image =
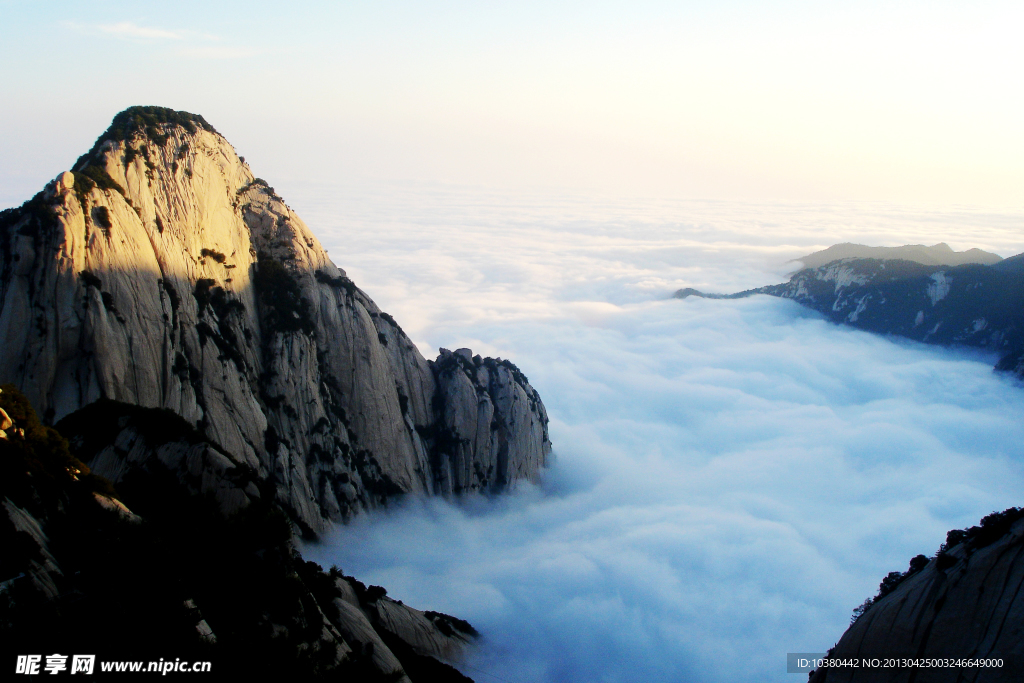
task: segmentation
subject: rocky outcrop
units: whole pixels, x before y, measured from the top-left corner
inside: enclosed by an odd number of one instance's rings
[[[335,265],[307,226],[202,117],[151,107],[123,111],[88,153],[22,207],[0,213],[0,380],[20,385],[50,425],[102,398],[143,407],[169,409],[194,426],[216,452],[273,484],[273,495],[303,527],[312,532],[399,493],[451,494],[467,491],[493,491],[537,476],[549,452],[546,412],[536,392],[511,362],[443,352],[436,362],[426,361],[391,316],[385,313]]]
[[[106,399],[101,399],[62,419],[55,427],[68,440],[77,457],[88,463],[92,473],[108,480],[116,487],[129,478],[143,474],[172,476],[189,495],[209,496],[216,502],[221,513],[226,515],[246,507],[253,501],[262,498],[259,484],[268,485],[260,480],[254,468],[236,461],[181,417],[167,409],[149,409]],[[113,500],[111,505],[120,505],[119,501]]]
[[[12,432],[0,445],[0,624],[0,640],[8,654],[79,648],[98,654],[100,660],[133,658],[153,660],[170,650],[183,659],[213,661],[216,670],[302,680],[338,680],[466,683],[470,680],[446,662],[459,661],[477,634],[466,622],[450,616],[416,610],[387,597],[385,590],[303,560],[294,549],[291,530],[281,511],[244,480],[244,468],[220,469],[221,478],[209,478],[217,468],[191,466],[219,453],[190,426],[169,411],[101,401],[60,422],[60,430],[73,438],[70,444],[57,430],[41,425],[25,397],[6,384],[0,398]],[[93,460],[123,474],[116,489],[76,458],[91,454]],[[224,491],[252,497],[241,513],[225,515]]]
[[[387,597],[384,589],[378,586],[367,586],[352,577],[339,575],[333,570],[336,594],[331,604],[332,614],[344,637],[356,650],[371,658],[376,668],[381,671],[404,670],[413,680],[458,679],[458,673],[440,662],[445,661],[461,661],[478,634],[466,621],[440,613],[420,611]]]
[[[831,658],[862,663],[866,659],[904,658],[934,660],[989,660],[986,666],[948,666],[921,668],[824,667],[810,675],[810,683],[897,682],[927,681],[936,683],[966,681],[987,682],[1018,681],[1024,677],[1024,516],[1020,509],[1012,509],[986,517],[978,527],[951,531],[935,558],[918,556],[907,573],[892,572],[880,586],[880,595],[855,610],[855,621],[827,655]]]
[[[739,298],[759,294],[788,298],[820,312],[830,320],[876,333],[895,335],[926,343],[984,348],[1000,353],[999,369],[1012,371],[1024,377],[1024,271],[1017,256],[989,265],[932,266],[904,260],[860,258],[842,259],[795,273],[788,282],[728,295],[708,295],[692,289],[680,290],[675,297]]]

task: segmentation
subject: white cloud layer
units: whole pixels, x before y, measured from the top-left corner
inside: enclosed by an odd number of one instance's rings
[[[185,36],[179,32],[150,27],[141,26],[129,21],[124,21],[112,24],[102,25],[98,25],[97,28],[100,32],[110,35],[126,38],[158,39],[173,40],[183,40]]]
[[[936,215],[882,207],[808,207],[691,203],[614,204],[569,198],[484,196],[452,190],[370,192],[336,187],[299,196],[295,205],[341,264],[431,354],[438,344],[512,358],[528,376],[548,406],[556,460],[539,489],[455,505],[441,501],[411,501],[388,512],[360,519],[304,554],[326,565],[335,564],[414,606],[457,614],[477,626],[487,639],[466,670],[479,681],[785,681],[785,652],[824,651],[844,631],[851,612],[891,570],[905,570],[910,556],[933,553],[949,528],[966,526],[993,510],[1021,504],[1024,389],[990,371],[993,359],[898,342],[831,325],[790,302],[762,297],[738,301],[665,299],[680,285],[729,291],[781,280],[786,260],[835,241],[863,241],[878,244],[949,241],[957,248],[983,246],[1007,255],[1020,251],[1019,216]]]

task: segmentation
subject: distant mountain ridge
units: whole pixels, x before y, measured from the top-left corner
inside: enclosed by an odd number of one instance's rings
[[[945,243],[939,243],[931,246],[919,245],[906,245],[895,247],[875,247],[850,243],[841,243],[796,259],[790,262],[801,262],[805,268],[816,268],[838,260],[853,258],[870,258],[880,260],[903,260],[926,265],[944,265],[949,266],[971,264],[989,265],[1000,262],[1003,258],[996,254],[974,248],[957,253]]]
[[[997,352],[1001,356],[996,368],[1024,375],[1024,258],[1024,254],[1004,259],[999,259],[988,264],[936,265],[895,258],[843,258],[803,269],[793,274],[788,282],[725,295],[703,293],[691,288],[678,290],[674,297],[739,298],[762,294],[791,299],[817,311],[835,322],[882,334],[889,334],[933,344],[982,348]],[[813,263],[830,249],[805,257]],[[959,253],[965,258],[970,254],[978,249]],[[848,245],[835,245],[843,248],[831,253],[841,253]],[[913,246],[894,249],[917,249]]]

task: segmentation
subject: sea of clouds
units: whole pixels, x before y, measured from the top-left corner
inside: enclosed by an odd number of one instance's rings
[[[539,391],[549,412],[554,458],[540,485],[489,499],[408,501],[355,521],[303,552],[306,557],[379,585],[410,605],[465,617],[485,635],[481,646],[463,668],[478,681],[797,681],[785,672],[787,652],[823,652],[843,633],[854,607],[873,594],[886,572],[905,569],[912,555],[933,554],[949,529],[971,525],[993,510],[1024,504],[1024,387],[992,372],[993,356],[933,348],[835,326],[791,302],[765,297],[736,300],[671,299],[680,286],[725,293],[782,281],[796,266],[788,260],[843,240],[879,245],[948,241],[956,250],[977,246],[1007,256],[1024,250],[1020,214],[956,210],[932,212],[880,205],[767,205],[489,193],[470,187],[306,185],[279,189],[354,280],[399,321],[429,359],[440,346],[513,359]]]

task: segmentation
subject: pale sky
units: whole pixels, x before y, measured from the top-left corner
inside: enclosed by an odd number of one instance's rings
[[[932,206],[967,205],[1018,208],[1024,206],[1024,74],[1024,7],[1018,2],[542,2],[377,2],[305,3],[297,10],[276,2],[137,2],[49,3],[0,1],[0,82],[5,102],[0,111],[0,204],[19,204],[87,149],[117,111],[134,104],[154,104],[201,113],[245,155],[258,174],[279,185],[324,177],[594,191],[611,195],[794,201],[893,201]]]

